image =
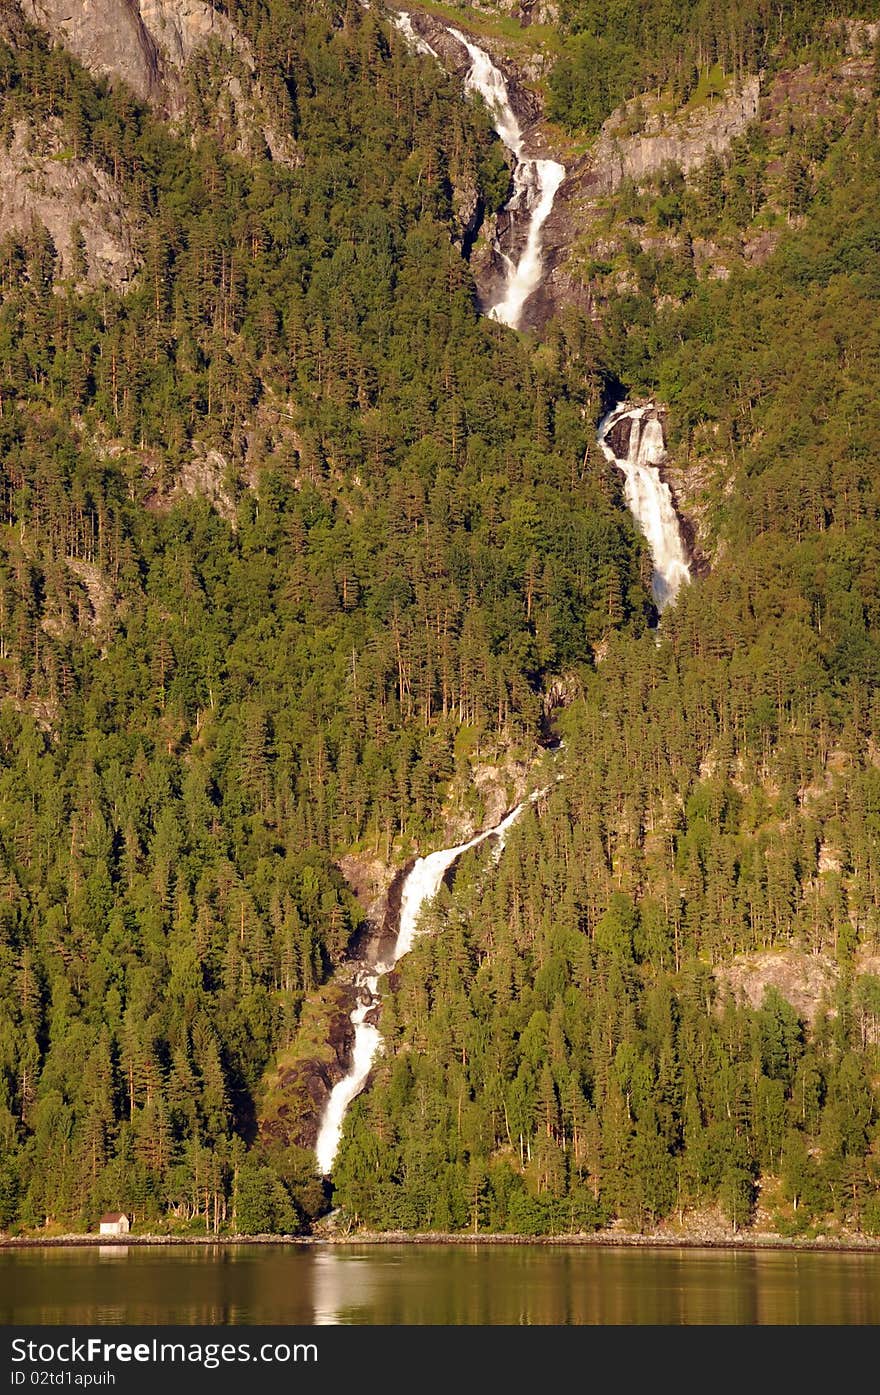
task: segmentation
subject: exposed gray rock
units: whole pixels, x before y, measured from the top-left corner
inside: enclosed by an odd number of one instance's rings
[[[736,956],[727,966],[716,968],[714,974],[719,986],[727,986],[736,997],[742,996],[751,1008],[760,1008],[767,988],[775,988],[806,1022],[811,1023],[820,1007],[830,1003],[839,979],[839,967],[829,955],[808,953],[792,949],[775,951],[763,951]]]
[[[598,141],[589,159],[588,182],[595,195],[614,192],[626,178],[639,182],[659,171],[667,164],[677,164],[686,175],[704,164],[711,153],[722,153],[757,118],[760,87],[759,76],[750,76],[712,104],[699,107],[694,112],[663,122],[659,114],[649,117],[643,131],[637,134],[625,134],[626,108],[613,114],[604,124]]]
[[[104,77],[122,79],[141,100],[158,101],[162,91],[159,51],[155,40],[146,28],[136,0],[20,0],[23,14],[62,43],[93,73]]]
[[[198,50],[211,43],[215,43],[230,53],[239,56],[251,72],[254,67],[253,56],[248,42],[228,19],[204,0],[139,0],[141,19],[162,54],[165,65],[181,71]]]
[[[163,461],[144,462],[144,473],[149,482],[149,491],[145,499],[145,506],[152,511],[159,513],[171,508],[181,497],[202,498],[234,529],[237,521],[235,501],[230,490],[230,464],[218,450],[205,448],[202,442],[193,439],[191,456],[183,463],[170,481],[164,476]]]
[[[844,19],[842,23],[844,27],[848,54],[853,57],[859,57],[869,54],[880,36],[880,22],[872,22],[860,20]]]
[[[519,21],[524,29],[533,24],[553,24],[558,21],[560,6],[553,0],[495,0],[490,4],[484,4],[477,1],[472,8],[490,15],[497,15],[499,10]]]
[[[0,187],[4,192],[0,207],[0,236],[29,233],[35,223],[47,228],[59,259],[59,275],[124,287],[137,264],[125,206],[111,178],[90,161],[76,158],[64,146],[60,127],[51,124],[35,131],[22,122],[16,125],[10,145],[0,148]],[[77,256],[77,242],[81,238],[81,256]]]
[[[273,158],[285,164],[297,163],[293,139],[274,129],[268,117],[253,52],[247,38],[207,0],[18,0],[23,14],[62,44],[93,74],[126,84],[136,96],[172,118],[182,118],[187,110],[186,70],[198,53],[210,52],[221,58],[214,111],[203,113],[207,123],[221,114],[234,129],[234,147],[244,154],[260,154],[268,148]]]

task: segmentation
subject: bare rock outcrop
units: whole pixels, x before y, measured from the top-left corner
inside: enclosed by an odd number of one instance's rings
[[[637,183],[659,171],[667,164],[676,164],[686,174],[700,167],[712,153],[722,153],[729,149],[731,142],[757,118],[759,105],[760,79],[756,74],[745,78],[741,84],[733,84],[726,94],[714,102],[667,121],[658,112],[650,116],[639,133],[627,133],[627,121],[633,102],[617,111],[605,122],[585,172],[586,181],[593,195],[613,193],[627,177]]]
[[[253,68],[253,57],[248,42],[228,19],[205,0],[139,0],[139,8],[142,21],[160,51],[165,68],[182,70],[197,51],[214,42],[228,53],[240,56],[249,68]]]
[[[165,512],[183,497],[202,498],[235,530],[237,523],[236,505],[231,480],[229,462],[216,448],[206,448],[202,442],[193,439],[192,453],[168,479],[166,461],[160,459],[144,459],[143,472],[147,482],[147,491],[144,498],[145,507],[155,513]]]
[[[201,53],[219,57],[217,90],[212,95],[213,110],[202,113],[208,123],[230,125],[235,149],[248,156],[269,151],[273,159],[289,164],[297,163],[297,154],[292,138],[277,130],[269,116],[250,43],[229,19],[205,0],[37,0],[18,0],[23,15],[67,48],[94,75],[126,84],[137,97],[171,118],[182,119],[191,103],[186,74],[194,58]]]
[[[729,965],[715,970],[715,980],[753,1008],[761,1008],[767,989],[773,988],[789,1003],[806,1022],[811,1023],[820,1007],[830,1002],[838,983],[839,971],[835,961],[828,955],[808,953],[793,949],[763,951],[735,956]]]
[[[123,80],[142,101],[156,101],[162,92],[161,64],[158,46],[144,23],[136,0],[78,0],[78,4],[66,0],[19,0],[25,16],[70,50],[88,70],[99,76]]]
[[[15,126],[10,144],[0,147],[0,187],[4,191],[0,207],[0,239],[10,234],[26,235],[38,224],[48,230],[58,259],[57,274],[80,281],[103,282],[121,290],[138,264],[125,204],[111,178],[91,161],[76,158],[66,147],[60,128],[50,125],[34,131],[23,121]]]
[[[714,970],[716,983],[753,1008],[761,1008],[767,989],[773,989],[792,1006],[807,1026],[812,1026],[820,1013],[836,1016],[835,998],[843,976],[840,964],[828,953],[809,953],[791,947],[736,955],[729,963]],[[851,970],[855,993],[855,1011],[864,1046],[880,1039],[880,1012],[878,1006],[877,986],[880,982],[880,955],[870,946],[861,946],[855,956]]]

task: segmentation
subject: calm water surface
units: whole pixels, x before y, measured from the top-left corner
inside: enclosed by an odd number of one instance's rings
[[[880,1320],[880,1254],[753,1252],[679,1249],[649,1250],[539,1246],[291,1246],[64,1248],[0,1251],[0,1322],[6,1325],[49,1324],[465,1324],[582,1325],[643,1324],[877,1324]]]

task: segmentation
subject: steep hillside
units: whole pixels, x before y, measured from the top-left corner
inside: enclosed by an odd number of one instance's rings
[[[83,7],[71,6],[67,0],[3,0],[12,24],[16,11],[48,33],[96,77],[106,79],[190,128],[210,127],[236,152],[258,157],[266,153],[287,164],[297,161],[288,94],[273,67],[260,74],[252,44],[223,11],[205,0],[96,0]]]
[[[96,0],[88,22],[52,0],[3,1],[0,19],[0,352],[0,1226],[54,1229],[88,1225],[107,1206],[125,1208],[141,1229],[303,1230],[333,1206],[349,1225],[555,1233],[616,1223],[648,1230],[718,1207],[728,1228],[759,1223],[788,1234],[880,1232],[879,1050],[880,576],[877,554],[878,203],[876,17],[869,4],[830,24],[826,6],[613,6],[420,8],[409,20],[330,0],[240,0],[226,8]],[[350,1113],[330,1180],[319,1179],[311,1145],[330,1087],[349,1066],[358,955],[375,931],[393,940],[404,872],[418,856],[492,827],[523,794],[542,747],[563,737],[505,842],[486,842],[457,858],[409,953],[381,975],[383,1054]],[[595,432],[605,410],[626,393],[644,404],[703,561],[661,616],[651,592],[652,558]],[[567,167],[533,263],[544,280],[516,331],[488,317],[487,283],[517,273],[544,155]],[[495,59],[520,130],[514,151],[492,133],[499,116],[462,89],[476,59]]]
[[[607,468],[584,465],[599,389],[579,323],[560,328],[541,355],[479,318],[461,246],[461,186],[497,205],[502,162],[484,120],[440,69],[421,66],[369,16],[276,7],[269,17],[288,37],[291,88],[296,74],[298,168],[232,155],[210,130],[186,139],[115,84],[109,91],[19,19],[5,31],[1,115],[8,160],[58,163],[66,178],[32,182],[31,211],[77,208],[77,182],[90,174],[125,224],[135,274],[118,290],[103,279],[84,226],[86,268],[69,272],[62,233],[16,223],[0,249],[2,524],[0,663],[2,702],[2,1223],[72,1225],[122,1203],[143,1223],[260,1226],[245,1206],[266,1166],[252,1146],[262,1075],[297,1032],[302,1003],[341,961],[364,916],[336,863],[353,850],[392,864],[433,838],[446,787],[459,767],[515,745],[528,755],[541,737],[546,694],[559,675],[591,663],[593,648],[615,623],[643,627],[649,608],[638,581],[639,543]],[[299,1225],[315,1198],[297,1157],[274,1175],[274,1224]],[[625,598],[625,613],[608,614],[608,593]]]

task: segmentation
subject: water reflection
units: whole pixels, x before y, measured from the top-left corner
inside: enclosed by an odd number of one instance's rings
[[[356,1253],[350,1254],[330,1246],[322,1246],[313,1257],[312,1271],[314,1323],[318,1325],[338,1324],[355,1320],[358,1312],[369,1311],[375,1307],[381,1280],[380,1267],[370,1261],[370,1256]]]
[[[0,1323],[246,1325],[251,1323],[305,1325],[351,1324],[684,1325],[700,1324],[873,1325],[880,1323],[880,1254],[540,1246],[420,1245],[318,1246],[100,1246],[0,1251]]]

